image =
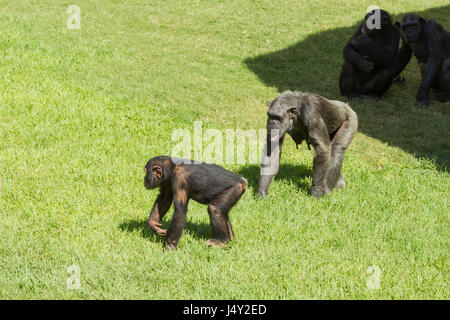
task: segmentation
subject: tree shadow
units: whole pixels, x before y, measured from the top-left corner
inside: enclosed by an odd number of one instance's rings
[[[279,171],[273,180],[283,180],[293,184],[299,189],[306,192],[309,190],[311,183],[303,178],[312,176],[312,170],[304,165],[280,164]],[[241,168],[238,172],[239,175],[243,176],[247,179],[248,185],[252,188],[254,196],[256,196],[258,191],[258,187],[260,171],[260,167],[257,165],[249,165]]]
[[[143,221],[133,220],[122,222],[119,227],[123,231],[129,232],[131,233],[140,230],[142,237],[146,238],[152,241],[159,243],[165,243],[165,237],[159,236],[150,229],[147,223],[147,219]],[[194,239],[201,240],[205,240],[211,238],[212,233],[210,225],[205,223],[194,223],[187,219],[183,232],[188,232]],[[163,219],[162,225],[164,229],[168,228],[170,223],[170,219]]]
[[[393,86],[380,102],[350,102],[352,108],[357,112],[359,121],[359,131],[372,137],[397,147],[420,158],[425,158],[434,161],[440,170],[447,171],[450,167],[450,115],[449,111],[450,103],[444,103],[432,102],[429,109],[420,109],[415,106],[415,97],[420,81],[420,72],[414,55],[410,63],[403,73],[407,79],[406,84]],[[346,100],[339,94],[338,79],[343,60],[342,49],[361,21],[351,26],[322,32],[310,35],[296,44],[281,50],[245,59],[244,62],[250,70],[256,74],[262,82],[268,86],[275,87],[280,92],[287,90],[295,90],[315,92],[331,99]],[[427,18],[433,18],[443,25],[445,29],[450,30],[450,5],[425,10],[417,13]],[[401,15],[393,15],[393,19],[399,19]]]

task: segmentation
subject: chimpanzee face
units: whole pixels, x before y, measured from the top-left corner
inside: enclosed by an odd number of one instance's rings
[[[156,160],[152,159],[148,161],[148,162],[144,168],[144,170],[146,174],[144,178],[144,185],[146,189],[150,190],[158,187],[162,184],[164,176],[163,171],[163,164]]]
[[[408,43],[412,43],[416,42],[419,38],[422,31],[423,25],[425,23],[425,19],[417,15],[413,14],[407,14],[403,16],[403,17],[400,24],[401,31],[403,36],[407,42]]]
[[[280,96],[270,103],[268,102],[269,107],[268,114],[267,128],[268,132],[268,139],[270,135],[270,140],[273,141],[281,139],[284,135],[292,130],[294,123],[296,117],[298,113],[298,99],[291,94],[282,93]],[[271,133],[274,129],[278,130],[278,133]]]
[[[367,13],[365,17],[365,21],[363,25],[364,32],[372,37],[377,35],[385,29],[392,25],[392,20],[390,15],[387,11],[380,9],[376,9],[378,10],[373,10]],[[378,16],[380,20],[378,22]],[[379,25],[376,24],[379,23]]]

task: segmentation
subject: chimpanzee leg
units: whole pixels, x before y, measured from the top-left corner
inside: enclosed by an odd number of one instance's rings
[[[246,182],[238,182],[235,186],[225,190],[211,201],[208,206],[208,211],[213,233],[213,238],[207,241],[207,246],[223,246],[234,237],[230,221],[229,220],[228,213],[232,207],[236,204],[246,189]]]
[[[439,92],[440,93],[442,89],[441,89],[439,76],[437,76],[432,82],[430,88],[431,88],[437,92]],[[422,80],[425,75],[427,64],[425,63],[420,63],[419,66],[421,74]]]
[[[165,249],[176,249],[178,242],[180,238],[185,224],[188,205],[189,198],[185,190],[178,192],[174,197],[174,213],[170,224],[166,234],[167,242]]]
[[[329,192],[326,182],[327,170],[328,172],[330,161],[330,141],[324,141],[319,144],[314,146],[313,172],[313,178],[312,185],[309,191],[310,194],[317,197],[321,197],[322,196]]]
[[[345,152],[352,140],[356,132],[358,123],[356,113],[352,111],[348,120],[344,121],[343,123],[336,133],[331,143],[331,152],[330,165],[328,170],[326,179],[328,188],[330,191],[336,187],[341,188],[345,187],[345,181],[341,173],[342,164],[344,159]]]
[[[359,76],[358,71],[352,64],[348,62],[343,63],[339,79],[339,83],[340,91],[341,95],[351,98],[357,96],[358,94],[355,89],[358,84],[359,80]]]
[[[345,188],[346,184],[345,180],[342,174],[340,174],[339,178],[336,184],[336,187],[334,188],[341,189]]]
[[[381,97],[391,86],[394,80],[398,77],[409,61],[408,53],[404,52],[404,54],[400,54],[400,56],[394,66],[388,69],[381,70],[376,74],[368,81],[361,85],[359,89],[362,94],[372,95],[374,96]]]
[[[441,93],[436,95],[436,99],[441,102],[443,102],[450,101],[450,59],[447,59],[442,62],[441,68],[439,72],[439,83],[441,91]]]
[[[394,78],[391,70],[381,70],[368,81],[361,85],[359,89],[362,94],[375,96],[380,97],[389,89],[392,84]]]

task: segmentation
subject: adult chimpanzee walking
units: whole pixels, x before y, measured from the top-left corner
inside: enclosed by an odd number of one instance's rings
[[[262,197],[266,196],[272,179],[278,171],[282,145],[285,133],[290,135],[297,145],[304,141],[314,146],[313,179],[310,194],[320,197],[336,188],[345,188],[345,181],[341,172],[345,151],[350,144],[357,129],[358,123],[356,113],[344,102],[326,99],[316,94],[286,91],[269,104],[267,127],[268,132],[266,149],[262,161],[258,195]]]

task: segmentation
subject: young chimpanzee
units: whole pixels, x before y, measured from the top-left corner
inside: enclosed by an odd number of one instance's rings
[[[246,189],[247,181],[243,178],[217,165],[204,163],[197,163],[190,160],[175,159],[165,156],[158,156],[149,160],[144,169],[145,173],[144,184],[147,189],[161,188],[148,220],[149,227],[158,234],[167,238],[166,249],[176,249],[180,237],[185,223],[189,198],[203,204],[208,204],[208,212],[214,238],[207,240],[207,246],[223,246],[234,237],[232,227],[228,215],[229,211],[238,201]],[[161,220],[171,206],[172,200],[174,204],[174,214],[168,229],[162,229]]]

